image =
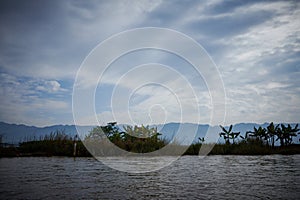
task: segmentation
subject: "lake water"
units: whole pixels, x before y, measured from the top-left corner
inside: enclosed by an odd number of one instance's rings
[[[138,174],[132,174],[111,169],[100,162],[92,158],[77,158],[74,162],[73,158],[59,157],[0,158],[0,199],[300,199],[300,155],[285,156],[279,155],[273,155],[271,156],[210,156],[200,159],[196,156],[184,156],[170,165],[160,170],[148,173]]]

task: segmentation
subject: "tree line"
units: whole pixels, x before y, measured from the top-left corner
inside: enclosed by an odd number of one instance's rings
[[[110,139],[108,140],[124,150],[131,152],[138,153],[143,153],[152,152],[157,150],[163,147],[167,144],[166,140],[160,137],[162,135],[157,131],[157,127],[144,126],[144,125],[140,126],[134,125],[136,126],[123,126],[124,131],[120,130],[117,125],[117,122],[112,122],[104,126],[98,126],[91,130],[89,134],[85,137],[85,141],[97,139],[101,139],[104,137]]]
[[[281,147],[291,145],[293,141],[293,138],[297,136],[297,134],[300,134],[297,123],[294,128],[289,124],[285,125],[286,124],[280,124],[276,125],[272,122],[265,128],[261,127],[261,126],[257,128],[255,126],[252,131],[247,131],[244,136],[240,135],[240,132],[233,132],[232,127],[233,129],[233,125],[230,125],[228,129],[224,128],[226,127],[220,126],[222,132],[218,134],[224,139],[226,144],[235,144],[237,139],[239,135],[243,142],[249,143],[254,142],[259,142],[267,146],[273,147],[274,148],[276,140],[277,141],[279,141]]]
[[[136,153],[144,153],[153,152],[162,148],[171,142],[162,137],[162,134],[157,131],[157,127],[143,126],[124,126],[122,131],[118,126],[116,122],[111,122],[104,126],[99,126],[95,127],[81,140],[76,136],[67,135],[64,130],[52,132],[48,135],[46,135],[37,140],[21,142],[18,147],[13,147],[5,148],[0,145],[0,157],[7,156],[92,156],[84,144],[90,141],[94,141],[97,146],[104,144],[100,142],[105,138],[123,150]],[[233,124],[227,128],[220,126],[221,131],[218,135],[226,141],[215,145],[210,154],[242,154],[246,155],[263,154],[271,154],[275,153],[282,154],[289,154],[300,153],[300,145],[293,144],[293,138],[299,134],[298,124],[293,127],[289,124],[281,124],[275,125],[272,121],[266,128],[262,127],[253,127],[253,130],[246,132],[244,136],[239,132],[233,132]],[[204,138],[198,138],[198,141],[187,147],[185,154],[190,155],[198,155],[199,151],[205,140]],[[172,144],[183,148],[179,141]],[[277,141],[281,146],[276,145]]]

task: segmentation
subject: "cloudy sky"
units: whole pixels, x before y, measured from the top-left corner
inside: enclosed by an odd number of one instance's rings
[[[97,45],[113,35],[130,29],[146,27],[158,27],[176,30],[194,39],[204,48],[215,64],[223,81],[226,97],[226,115],[225,124],[244,122],[300,122],[300,3],[296,1],[224,1],[220,0],[196,1],[75,1],[68,0],[58,1],[29,1],[1,0],[0,5],[0,121],[12,123],[42,126],[56,124],[73,124],[72,105],[73,86],[78,71],[85,58]],[[95,91],[95,110],[100,124],[116,119],[120,123],[161,123],[173,121],[211,123],[212,102],[211,98],[213,91],[209,90],[204,77],[195,73],[190,65],[180,58],[167,52],[151,49],[143,49],[121,57],[109,66],[100,81]],[[93,116],[82,116],[80,124],[91,124]],[[143,85],[140,81],[146,79],[154,83]],[[85,83],[91,80],[87,73]],[[81,111],[84,112],[86,105],[81,105]],[[185,111],[184,119],[180,116]]]

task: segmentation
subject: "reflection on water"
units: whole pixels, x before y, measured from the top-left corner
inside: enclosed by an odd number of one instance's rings
[[[151,172],[159,170],[169,165],[175,161],[180,157],[178,156],[142,156],[144,157],[138,156],[140,157],[132,156],[127,156],[126,158],[124,157],[95,157],[104,164],[116,170],[123,171],[121,172],[136,173],[140,173]]]
[[[200,159],[196,156],[185,156],[176,161],[169,166],[158,171],[141,174],[131,174],[114,170],[91,158],[77,158],[75,162],[72,158],[62,158],[58,157],[42,158],[4,158],[0,159],[0,199],[92,199],[210,199],[299,199],[300,195],[300,155],[285,156],[279,155],[273,155],[271,156],[209,156],[204,159]]]

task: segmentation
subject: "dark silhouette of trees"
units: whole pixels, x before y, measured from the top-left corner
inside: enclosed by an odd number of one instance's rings
[[[267,145],[268,145],[268,136],[267,131],[264,127],[263,129],[261,126],[257,128],[255,127],[254,126],[253,131],[249,131],[247,132],[248,136],[248,138],[254,139],[255,140],[259,142],[261,142]]]
[[[199,137],[198,139],[200,144],[204,143],[205,142],[205,138],[203,137]]]
[[[96,139],[101,140],[105,135],[109,140],[109,141],[113,143],[119,147],[127,151],[139,153],[146,153],[154,151],[159,149],[165,146],[166,142],[159,137],[161,134],[157,132],[157,128],[155,127],[150,128],[149,126],[127,126],[123,127],[125,131],[121,131],[116,125],[118,124],[115,122],[109,123],[105,126],[101,126],[95,127],[85,139],[86,140],[91,140]]]
[[[235,139],[239,136],[240,132],[232,132],[233,125],[230,125],[229,129],[227,130],[222,126],[220,124],[220,128],[221,128],[223,132],[219,133],[220,136],[223,137],[226,143],[226,144],[230,144],[230,139],[232,140],[232,144],[236,143],[235,142]]]
[[[297,136],[299,130],[298,127],[298,123],[293,129],[289,123],[286,127],[284,124],[281,124],[281,128],[278,128],[277,133],[277,137],[276,141],[279,140],[281,146],[287,146],[291,144],[293,140],[293,137]]]
[[[259,148],[258,146],[265,146],[269,147],[273,149],[275,148],[275,141],[279,141],[281,147],[288,146],[292,145],[293,141],[293,138],[300,134],[299,129],[297,123],[294,128],[289,124],[286,125],[282,124],[275,125],[272,121],[266,128],[261,127],[261,126],[257,128],[255,127],[254,126],[252,131],[247,131],[243,137],[239,132],[236,132],[236,133],[232,131],[233,126],[231,124],[228,129],[228,130],[222,126],[219,127],[222,129],[222,132],[218,134],[225,139],[225,144],[231,144],[230,142],[231,140],[233,145],[236,141],[236,138],[240,135],[240,138],[243,139],[239,141],[239,144],[251,145],[255,145]]]
[[[273,122],[271,122],[267,128],[267,133],[270,140],[271,147],[274,148],[275,142],[275,138],[279,130],[279,124],[275,126]]]
[[[35,137],[32,141],[21,142],[18,147],[0,146],[0,157],[7,156],[80,156],[92,156],[86,148],[85,143],[91,141],[92,149],[104,145],[111,147],[111,143],[126,151],[138,153],[146,153],[155,151],[163,147],[168,143],[161,136],[156,127],[144,126],[125,126],[122,131],[118,126],[116,122],[112,122],[104,126],[98,126],[93,128],[85,138],[84,141],[66,134],[64,130],[58,130],[47,135],[39,137],[38,141]],[[289,124],[279,124],[277,125],[272,122],[266,128],[260,127],[254,127],[252,131],[247,131],[244,137],[238,132],[233,132],[233,126],[231,125],[227,128],[220,126],[222,132],[219,133],[220,137],[224,138],[226,144],[216,144],[210,154],[225,155],[231,154],[246,155],[286,154],[293,154],[300,153],[300,144],[293,144],[293,139],[299,132],[298,124],[293,127]],[[189,146],[185,154],[190,155],[197,155],[205,139],[200,137],[198,141]],[[179,140],[178,147],[184,147]],[[242,140],[237,141],[238,135]],[[280,146],[276,145],[277,140]],[[0,144],[2,138],[0,134]],[[100,151],[99,155],[102,155]]]

